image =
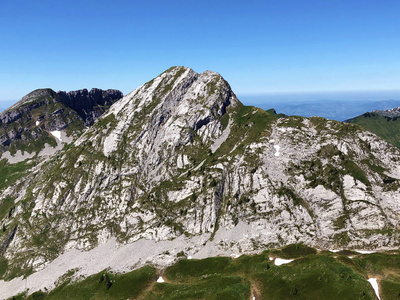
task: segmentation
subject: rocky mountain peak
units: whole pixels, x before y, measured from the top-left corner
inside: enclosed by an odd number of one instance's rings
[[[49,88],[44,88],[42,89],[37,89],[31,92],[24,96],[18,104],[19,105],[21,105],[29,101],[38,99],[43,98],[49,97],[54,98],[56,93],[51,89]]]
[[[23,160],[32,156],[48,146],[54,147],[50,152],[61,147],[61,142],[69,142],[84,129],[92,124],[99,116],[105,112],[108,107],[123,96],[121,92],[116,90],[110,90],[92,89],[89,93],[86,89],[70,92],[55,92],[51,89],[37,89],[23,97],[20,101],[0,114],[0,144],[2,147],[0,153],[10,151],[5,157],[10,161],[15,161],[13,157],[19,151],[16,161]],[[27,151],[30,155],[22,155],[21,151]]]
[[[104,119],[112,115],[117,119],[115,128],[109,127],[107,133],[98,135],[99,139],[103,148],[103,153],[108,156],[121,147],[122,137],[128,134],[128,130],[135,124],[142,125],[136,133],[140,138],[135,141],[133,146],[138,150],[148,153],[152,149],[151,153],[164,152],[166,157],[176,146],[185,145],[192,139],[194,131],[200,136],[205,143],[211,143],[221,132],[223,128],[219,120],[225,114],[228,107],[234,108],[240,104],[229,85],[217,72],[205,72],[198,74],[189,68],[181,67],[173,67],[129,94],[112,106],[109,112],[105,114]],[[152,157],[157,161],[159,157]]]
[[[399,246],[400,234],[399,202],[400,196],[400,153],[381,139],[357,126],[319,118],[286,117],[254,107],[242,105],[228,84],[218,73],[207,71],[199,74],[186,67],[173,67],[117,101],[72,144],[59,152],[18,182],[2,191],[0,201],[12,200],[12,213],[3,216],[1,223],[6,229],[3,235],[4,256],[15,269],[5,274],[19,274],[25,269],[36,271],[43,268],[62,253],[80,250],[94,250],[106,245],[121,249],[128,245],[140,247],[142,242],[151,245],[141,257],[122,257],[127,267],[138,267],[148,261],[165,266],[177,259],[178,252],[198,258],[212,255],[252,253],[268,248],[299,242],[321,248],[388,249]],[[90,91],[74,93],[70,98],[89,97]]]

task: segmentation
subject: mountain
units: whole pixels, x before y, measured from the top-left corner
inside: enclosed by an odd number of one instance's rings
[[[105,91],[98,89],[93,89],[88,92],[86,89],[69,92],[58,91],[57,93],[50,89],[40,89],[32,92],[25,96],[18,102],[8,109],[0,113],[0,153],[2,153],[2,158],[6,158],[12,162],[17,162],[32,157],[37,154],[48,154],[60,149],[61,142],[69,142],[83,131],[83,129],[91,125],[100,115],[106,111],[108,107],[123,96],[121,92],[116,90],[109,90]]]
[[[387,110],[374,110],[374,111],[365,113],[360,116],[344,121],[348,123],[356,124],[373,133],[395,146],[395,147],[400,148],[400,107]]]
[[[1,191],[0,219],[2,224],[0,274],[10,282],[0,281],[0,292],[12,296],[30,287],[29,292],[54,286],[54,282],[73,269],[74,277],[87,276],[109,268],[122,273],[150,264],[163,267],[170,265],[180,257],[203,258],[219,255],[257,254],[263,250],[298,243],[323,249],[391,250],[399,247],[400,151],[359,126],[318,118],[290,117],[241,104],[227,82],[217,73],[209,71],[199,74],[186,67],[173,67],[117,101],[74,141],[41,163],[31,166],[29,172],[4,186]]]

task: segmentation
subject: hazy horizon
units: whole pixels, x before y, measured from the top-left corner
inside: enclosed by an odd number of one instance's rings
[[[400,90],[385,90],[381,91],[351,91],[307,92],[290,92],[254,94],[237,94],[237,97],[243,102],[250,103],[253,105],[258,103],[262,104],[266,101],[277,102],[311,102],[321,101],[325,102],[332,101],[371,101],[394,100],[400,100]]]
[[[400,90],[377,90],[375,91],[335,91],[303,92],[290,92],[258,93],[236,93],[236,95],[240,101],[256,104],[257,102],[262,103],[265,101],[281,102],[280,101],[290,102],[291,101],[296,102],[303,101],[307,102],[324,101],[371,101],[392,100],[396,100],[400,99]],[[23,94],[19,99],[8,99],[0,100],[0,103],[11,103],[13,104],[22,99],[27,94]],[[124,96],[134,90],[134,89],[124,92]],[[86,88],[89,90],[94,87]]]
[[[330,92],[271,93],[257,94],[237,94],[238,99],[245,105],[251,105],[266,109],[274,108],[279,113],[283,113],[289,115],[297,115],[306,117],[315,116],[319,116],[335,120],[342,121],[376,109],[383,110],[400,106],[400,90],[394,90],[390,91],[352,91]],[[19,100],[0,100],[0,112],[10,107]]]

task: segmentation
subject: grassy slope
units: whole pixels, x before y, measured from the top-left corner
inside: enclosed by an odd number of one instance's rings
[[[351,120],[351,123],[359,125],[365,129],[376,134],[377,135],[398,148],[400,148],[400,119],[396,118],[386,118],[375,113],[366,113]]]
[[[28,161],[25,161],[14,164],[11,164],[7,163],[5,159],[1,160],[0,161],[0,190],[1,190],[11,185],[17,180],[23,177],[27,172],[33,165],[33,163]],[[0,216],[0,220],[2,216],[2,214],[1,213]]]
[[[314,249],[299,245],[292,245],[280,250],[265,251],[261,254],[252,256],[244,255],[236,259],[224,257],[217,257],[200,260],[181,260],[164,270],[160,271],[148,266],[123,275],[115,275],[105,271],[82,280],[70,283],[70,279],[66,276],[63,283],[50,293],[36,292],[28,297],[19,294],[15,299],[248,299],[254,297],[261,299],[376,299],[375,293],[367,279],[377,277],[380,287],[381,299],[398,299],[400,292],[400,256],[398,252],[390,254],[383,254],[379,253],[366,255],[350,253],[355,256],[352,260],[347,257],[348,253],[333,253],[326,251],[318,252]],[[277,266],[269,259],[274,257],[296,258],[293,262],[285,265]],[[155,283],[161,272],[166,283]]]

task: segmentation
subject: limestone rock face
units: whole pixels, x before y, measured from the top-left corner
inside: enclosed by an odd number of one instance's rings
[[[4,217],[1,222],[8,228],[4,236],[10,237],[13,228],[17,228],[3,253],[12,266],[40,270],[61,253],[73,249],[89,250],[114,238],[120,245],[133,244],[139,240],[149,240],[161,243],[177,239],[186,241],[175,243],[172,253],[183,251],[202,257],[217,253],[251,253],[267,248],[300,242],[322,248],[386,249],[399,246],[400,208],[400,152],[376,136],[356,126],[319,118],[286,117],[254,107],[243,106],[232,91],[229,85],[219,74],[209,71],[198,74],[186,67],[173,67],[114,103],[104,114],[69,147],[59,152],[32,170],[30,175],[2,191],[2,201],[11,196],[16,207],[10,217]],[[100,91],[74,93],[70,98],[91,97],[95,100]],[[154,247],[148,257],[157,257],[159,248]],[[137,266],[140,262],[132,260],[131,264]],[[157,262],[163,264],[159,256]]]

